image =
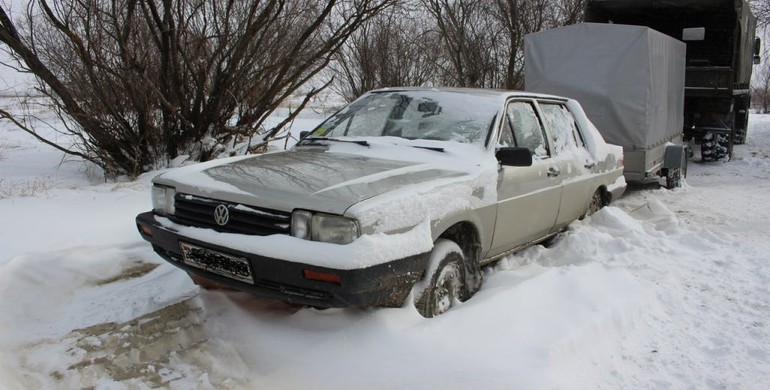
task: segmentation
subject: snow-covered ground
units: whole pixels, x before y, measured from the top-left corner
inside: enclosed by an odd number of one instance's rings
[[[183,272],[161,260],[137,234],[133,216],[150,208],[148,174],[133,182],[105,183],[96,170],[77,162],[63,162],[61,153],[0,122],[0,388],[17,389],[95,388],[100,389],[194,388],[207,389],[511,388],[534,389],[701,388],[770,389],[770,242],[766,225],[770,216],[770,116],[753,115],[747,145],[738,146],[732,162],[707,164],[691,161],[686,187],[671,192],[651,186],[631,189],[624,198],[587,219],[575,223],[548,248],[539,245],[505,259],[486,271],[484,287],[473,299],[434,319],[422,319],[412,307],[391,309],[333,310],[300,309],[237,292],[199,290]],[[309,129],[322,118],[305,116],[296,122],[295,131]]]

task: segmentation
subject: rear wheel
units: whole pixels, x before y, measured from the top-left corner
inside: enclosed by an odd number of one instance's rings
[[[734,143],[737,145],[741,145],[745,144],[746,140],[746,134],[747,132],[745,128],[737,128],[735,134],[735,138]]]
[[[601,189],[597,189],[593,195],[590,203],[586,211],[585,216],[589,216],[600,210],[604,205],[604,199],[603,194]]]
[[[464,254],[458,245],[452,241],[444,239],[438,239],[435,244],[426,274],[427,279],[415,285],[413,292],[415,297],[414,304],[417,310],[423,317],[430,318],[437,316],[446,312],[459,301],[464,283],[462,268],[464,263]]]
[[[728,153],[729,140],[725,135],[708,132],[703,137],[701,145],[701,154],[703,161],[717,161],[726,157],[727,157]]]

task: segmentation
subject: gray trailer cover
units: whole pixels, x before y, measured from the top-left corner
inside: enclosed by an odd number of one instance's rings
[[[578,100],[584,108],[588,117],[597,127],[607,142],[622,146],[628,150],[646,150],[670,141],[683,132],[683,120],[685,73],[685,43],[646,27],[610,24],[583,23],[526,35],[525,40],[525,89],[529,91],[565,96]]]

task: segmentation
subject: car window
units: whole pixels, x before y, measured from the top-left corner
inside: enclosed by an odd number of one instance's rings
[[[523,101],[515,101],[509,103],[506,110],[506,114],[510,123],[515,141],[516,146],[528,148],[535,157],[543,158],[547,158],[549,154],[548,149],[544,141],[542,126],[532,103]]]
[[[358,99],[328,119],[313,131],[308,137],[370,137],[383,136],[430,140],[451,141],[478,144],[485,144],[500,107],[499,97],[492,95],[470,95],[461,93],[438,91],[385,91],[369,93]]]
[[[503,125],[499,141],[499,146],[506,147],[513,147],[517,146],[512,132],[511,123],[509,115],[506,115],[503,120]]]
[[[584,143],[573,116],[564,105],[555,103],[546,103],[540,102],[540,107],[546,122],[552,133],[554,144],[554,153],[558,154],[584,147]]]

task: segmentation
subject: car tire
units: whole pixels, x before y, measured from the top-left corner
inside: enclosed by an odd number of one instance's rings
[[[460,247],[451,240],[439,239],[434,245],[425,279],[413,287],[414,305],[422,317],[431,318],[442,314],[450,309],[460,300],[464,283],[463,271],[464,256]]]
[[[584,216],[589,216],[600,210],[605,205],[604,200],[603,193],[601,189],[597,189],[593,195]]]

